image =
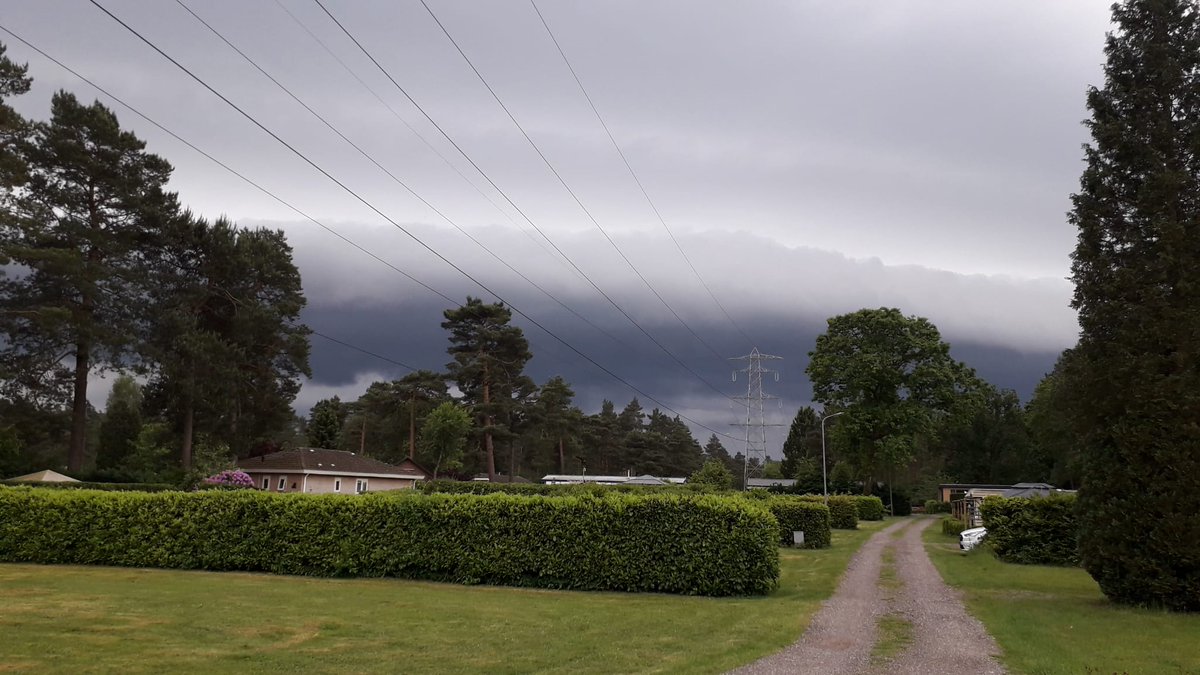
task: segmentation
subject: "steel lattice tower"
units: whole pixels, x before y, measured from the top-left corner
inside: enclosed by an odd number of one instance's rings
[[[745,422],[733,422],[733,426],[745,427],[745,447],[743,471],[743,488],[747,487],[749,478],[762,477],[767,459],[767,427],[782,426],[781,424],[768,424],[765,415],[765,401],[779,398],[765,393],[763,389],[763,375],[768,373],[774,375],[775,382],[779,380],[779,372],[762,367],[763,361],[782,360],[783,357],[763,354],[755,347],[749,355],[731,358],[730,360],[747,362],[747,367],[733,371],[733,381],[737,381],[739,373],[745,373],[747,384],[746,395],[731,397],[745,403]]]

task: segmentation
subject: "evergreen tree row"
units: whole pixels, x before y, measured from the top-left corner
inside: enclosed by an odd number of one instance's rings
[[[208,221],[189,212],[166,186],[173,168],[165,159],[147,151],[143,141],[121,127],[115,114],[99,102],[86,104],[64,90],[53,95],[48,121],[25,120],[5,101],[30,91],[26,67],[8,60],[0,44],[0,472],[65,465],[68,471],[132,472],[138,452],[189,470],[198,444],[219,456],[245,452],[276,439],[294,424],[291,404],[308,368],[308,329],[297,322],[305,301],[292,253],[281,231],[240,228],[226,220]],[[124,379],[114,389],[104,426],[87,402],[94,377],[115,371],[135,372],[145,387]]]

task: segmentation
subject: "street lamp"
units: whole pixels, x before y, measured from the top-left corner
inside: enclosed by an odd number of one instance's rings
[[[845,414],[845,411],[841,411],[822,417],[821,422],[822,461],[822,473],[823,481],[824,501],[828,506],[828,491],[826,467],[826,454],[825,431],[825,421],[833,417]]]

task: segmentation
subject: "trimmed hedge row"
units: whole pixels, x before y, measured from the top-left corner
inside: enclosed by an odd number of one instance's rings
[[[855,496],[847,495],[830,495],[828,499],[828,505],[831,521],[831,527],[835,529],[857,529],[858,523],[858,504]],[[821,495],[801,495],[800,499],[824,504],[825,498]]]
[[[111,483],[82,481],[78,482],[53,482],[49,483],[26,481],[0,481],[0,485],[16,487],[20,486],[53,489],[77,489],[111,491],[156,492],[178,490],[178,486],[162,483]]]
[[[815,503],[802,497],[777,495],[764,502],[779,523],[779,545],[793,546],[793,531],[804,531],[804,544],[801,548],[811,549],[831,547],[831,527],[830,509],[821,503]]]
[[[952,513],[952,505],[948,502],[944,502],[932,499],[924,501],[924,510],[926,514],[948,513]]]
[[[627,495],[548,497],[505,495],[425,495],[411,492],[341,496],[232,491],[139,493],[0,488],[0,561],[249,571],[318,576],[386,576],[459,582],[595,590],[645,591],[719,596],[767,593],[777,585],[779,524],[766,508],[735,498],[708,496]]]
[[[989,497],[982,502],[981,513],[988,540],[999,559],[1009,563],[1074,566],[1079,564],[1077,508],[1075,495],[1053,495],[1033,499]]]
[[[947,535],[956,536],[966,529],[966,525],[959,519],[950,516],[946,516],[941,519],[941,525],[942,533]]]
[[[857,516],[859,520],[870,521],[883,521],[885,513],[884,505],[881,499],[877,496],[856,495],[851,497],[855,501],[857,508]]]

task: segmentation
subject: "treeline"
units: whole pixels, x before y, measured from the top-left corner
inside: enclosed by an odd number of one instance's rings
[[[808,406],[799,410],[790,426],[778,475],[799,480],[798,491],[819,493],[826,482],[832,492],[899,494],[902,500],[931,498],[938,483],[990,483],[1045,482],[1072,489],[1080,484],[1079,448],[1068,425],[1061,362],[1037,386],[1031,400],[1024,407],[1014,391],[995,388],[962,363],[953,359],[935,326],[924,318],[903,315],[893,308],[866,309],[832,318],[810,354],[808,373],[814,385],[814,399],[824,405],[820,412]],[[822,478],[822,418],[825,424],[826,477]]]
[[[490,304],[470,297],[464,305],[444,312],[450,359],[445,374],[422,370],[391,382],[374,382],[358,400],[324,399],[313,406],[305,428],[309,445],[363,452],[384,461],[397,462],[409,456],[440,475],[466,477],[482,473],[501,480],[514,475],[537,479],[549,473],[625,474],[686,477],[700,467],[706,455],[683,421],[655,409],[646,412],[635,397],[618,412],[613,402],[605,400],[596,414],[587,414],[574,404],[575,393],[563,378],[556,376],[539,385],[523,373],[532,354],[521,329],[511,324],[511,311],[501,303]],[[733,461],[715,438],[707,447],[707,454]],[[450,397],[451,386],[458,390],[458,398]]]
[[[146,151],[145,143],[120,125],[113,112],[98,102],[86,104],[64,90],[53,95],[49,121],[24,120],[6,101],[31,90],[26,67],[10,61],[0,44],[0,474],[59,465],[77,473],[87,468],[132,480],[158,478],[138,474],[166,464],[188,469],[196,452],[226,458],[276,440],[295,424],[291,404],[308,367],[308,329],[297,322],[305,301],[291,249],[281,231],[240,228],[224,219],[211,222],[188,211],[166,185],[173,169],[165,159]],[[125,378],[114,388],[103,425],[87,399],[94,377],[116,371],[135,372],[145,387]]]

